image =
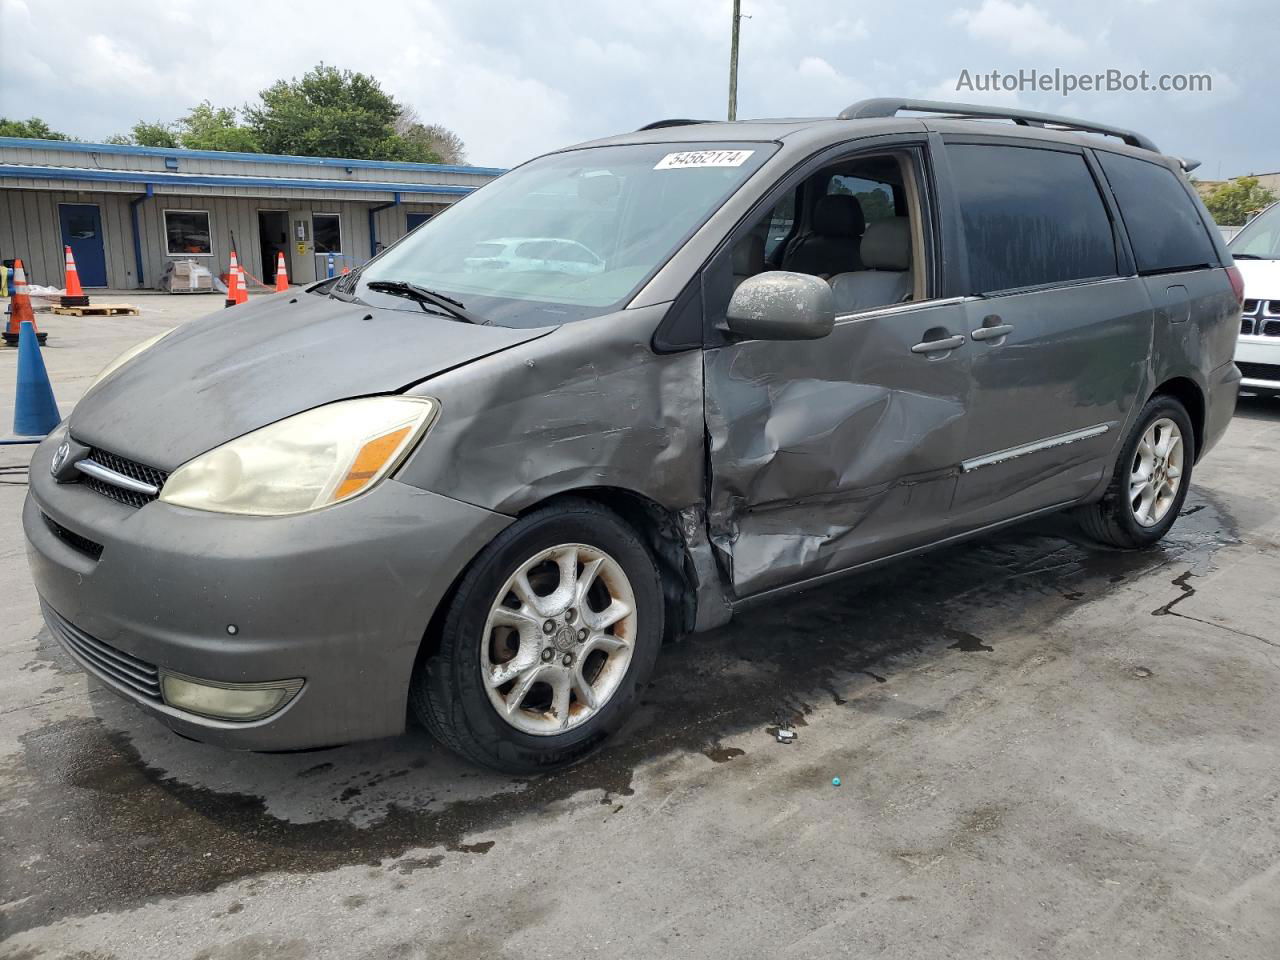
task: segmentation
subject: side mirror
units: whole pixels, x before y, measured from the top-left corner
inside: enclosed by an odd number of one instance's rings
[[[826,281],[811,275],[780,271],[771,271],[749,277],[738,286],[731,298],[726,317],[729,331],[747,339],[774,340],[820,339],[827,336],[833,329],[835,313],[833,291]]]

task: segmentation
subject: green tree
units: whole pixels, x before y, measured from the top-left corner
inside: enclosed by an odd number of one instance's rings
[[[1246,223],[1251,214],[1268,206],[1278,200],[1275,192],[1260,185],[1257,177],[1245,176],[1218,185],[1204,197],[1205,204],[1217,224],[1224,226],[1238,226]]]
[[[152,123],[140,121],[131,128],[131,142],[140,146],[175,148],[180,144],[173,124],[159,121]]]
[[[261,92],[261,105],[246,107],[245,116],[267,152],[295,155],[387,159],[399,144],[395,142],[393,124],[399,112],[398,106],[373,77],[327,65],[322,62],[299,79],[281,80]]]
[[[237,112],[234,108],[213,106],[210,101],[206,100],[192,108],[179,123],[179,139],[182,146],[188,149],[241,152],[264,152],[253,129],[238,123]]]
[[[395,122],[395,133],[409,145],[417,144],[433,157],[429,162],[456,164],[466,163],[465,143],[456,133],[440,124],[424,124],[416,110],[412,107],[402,106]]]
[[[33,117],[25,121],[13,120],[0,116],[0,136],[67,141],[73,139],[67,135],[53,130],[42,119]]]
[[[140,121],[131,128],[130,134],[116,134],[105,138],[104,143],[158,147],[177,147],[179,144],[174,124],[160,121],[153,123]]]

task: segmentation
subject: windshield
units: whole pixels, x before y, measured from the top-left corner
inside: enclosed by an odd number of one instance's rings
[[[406,281],[457,301],[489,323],[517,327],[544,326],[599,315],[622,306],[750,175],[777,149],[774,143],[665,144],[592,147],[543,157],[507,173],[415,230],[362,269],[351,292],[364,300],[402,309],[419,309],[414,304],[367,287],[373,281]]]
[[[1273,205],[1246,225],[1228,244],[1228,251],[1234,256],[1272,260],[1280,260],[1280,202]]]

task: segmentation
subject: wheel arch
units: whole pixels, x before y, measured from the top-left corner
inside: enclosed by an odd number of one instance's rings
[[[1195,452],[1195,463],[1199,460],[1204,446],[1205,432],[1206,404],[1204,392],[1194,381],[1186,377],[1175,377],[1166,380],[1153,391],[1152,397],[1160,395],[1169,396],[1179,401],[1187,411],[1192,423]]]
[[[637,492],[623,488],[601,486],[560,491],[527,506],[515,515],[518,519],[550,505],[568,500],[586,500],[606,508],[618,516],[640,536],[653,555],[659,572],[664,600],[665,641],[673,640],[691,631],[695,622],[697,595],[691,557],[681,534],[678,513]],[[472,558],[456,575],[433,612],[424,631],[415,663],[415,670],[438,649],[448,608],[461,582],[476,558]]]
[[[617,515],[641,537],[652,554],[658,568],[664,600],[665,642],[676,639],[692,630],[696,614],[696,578],[693,573],[693,562],[681,533],[679,513],[636,491],[620,487],[596,486],[558,492],[522,510],[520,516],[564,500],[579,499],[596,503]]]

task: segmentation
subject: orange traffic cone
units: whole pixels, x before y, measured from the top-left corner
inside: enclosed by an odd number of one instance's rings
[[[237,305],[245,303],[248,301],[247,287],[248,283],[247,275],[242,267],[237,269],[239,274],[236,292],[236,301]]]
[[[277,261],[275,279],[275,292],[287,292],[289,287],[286,264],[283,251],[279,251]]]
[[[237,288],[240,278],[236,255],[233,251],[230,258],[230,264],[227,276],[227,294],[224,303],[224,307],[232,307],[237,305],[239,301],[238,299]]]
[[[80,282],[71,247],[67,244],[64,248],[65,256],[65,293],[61,298],[61,307],[89,306],[89,299],[84,293]]]
[[[346,275],[351,272],[349,265],[344,265],[341,274]]]
[[[14,264],[11,304],[9,310],[9,320],[3,335],[4,342],[11,346],[18,346],[22,322],[30,322],[34,331],[36,327],[34,313],[28,292],[26,277],[22,261],[18,258]],[[37,332],[38,343],[43,344],[47,341],[47,333]]]

